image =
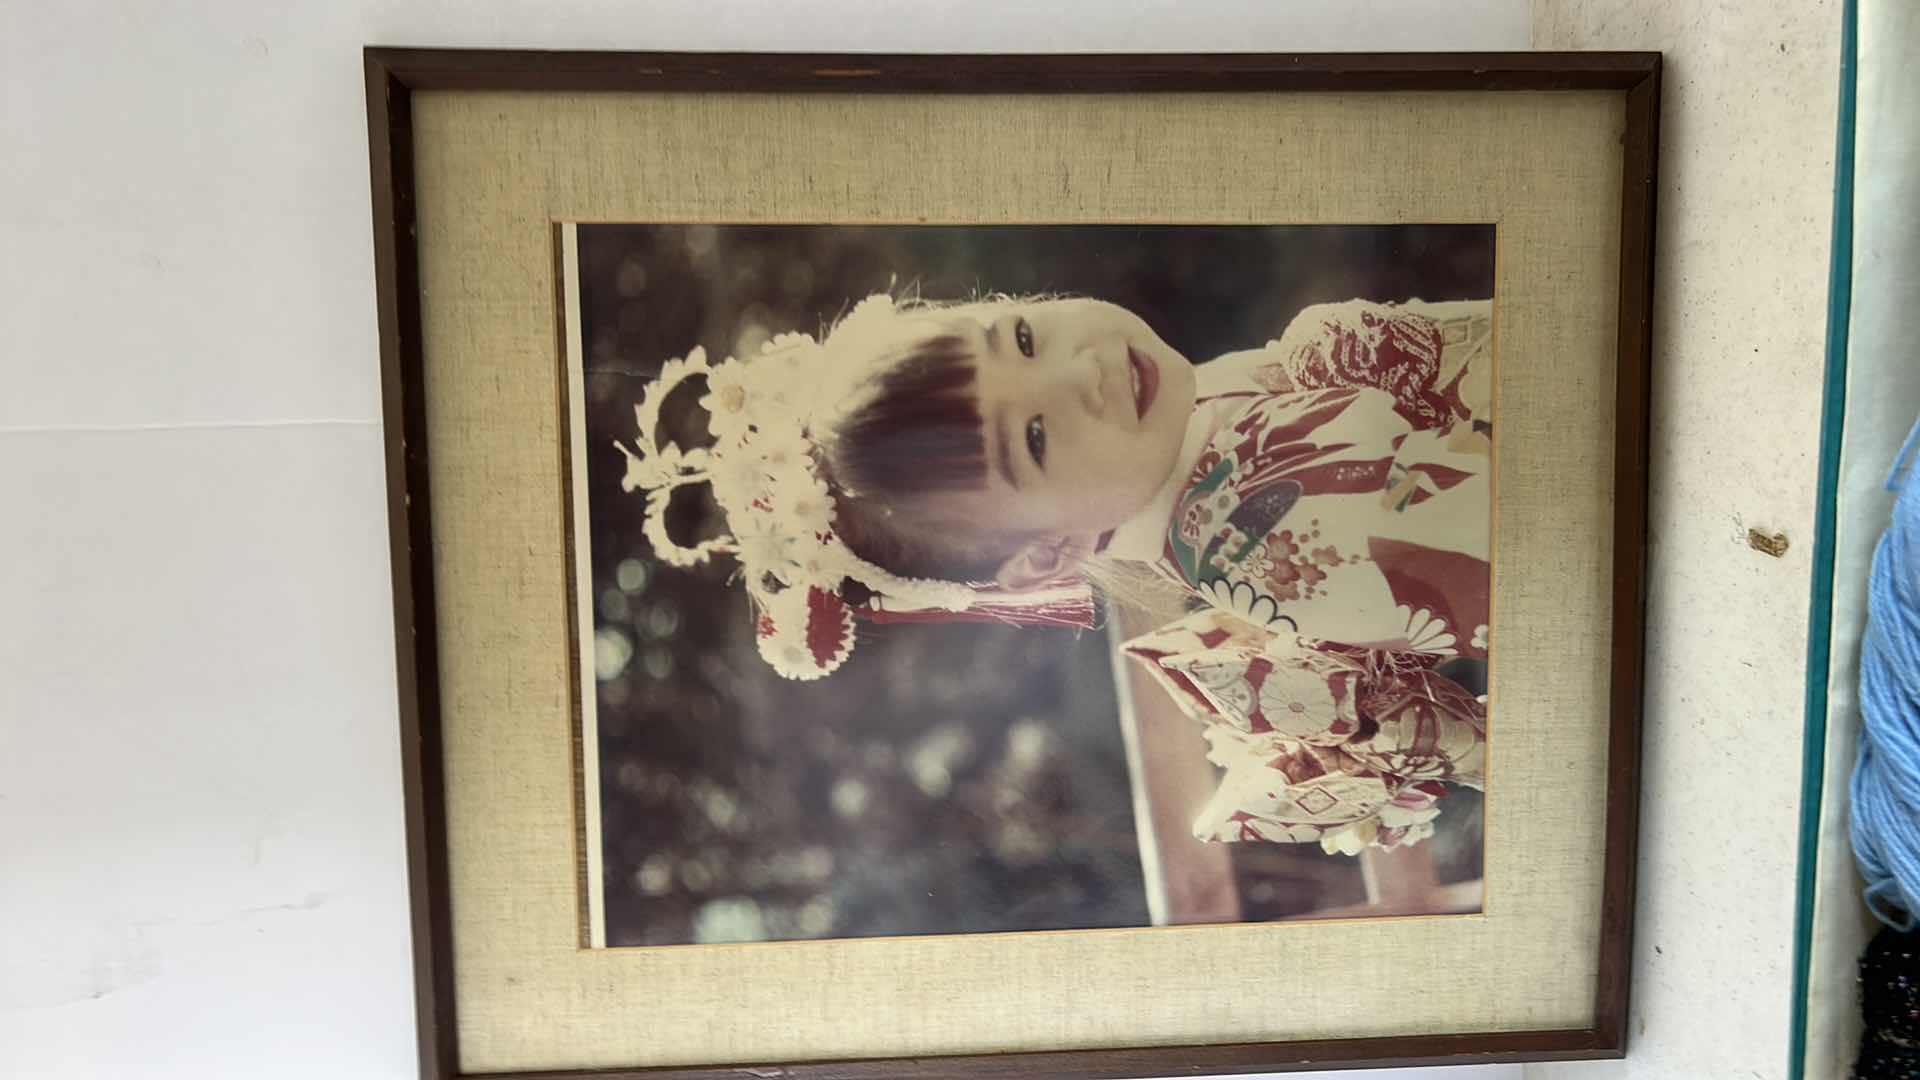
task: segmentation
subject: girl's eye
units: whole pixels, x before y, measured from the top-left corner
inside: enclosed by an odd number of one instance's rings
[[[1032,328],[1024,318],[1019,318],[1016,322],[1014,333],[1015,342],[1018,349],[1025,357],[1032,358],[1035,354]]]
[[[1027,423],[1025,432],[1027,447],[1036,465],[1044,468],[1046,447],[1046,432],[1043,418],[1036,416]]]

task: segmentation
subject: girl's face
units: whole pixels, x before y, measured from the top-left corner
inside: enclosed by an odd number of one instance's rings
[[[1066,537],[1095,536],[1119,525],[1144,508],[1174,470],[1195,401],[1195,374],[1189,361],[1165,343],[1142,319],[1122,307],[1088,298],[948,311],[952,326],[973,348],[988,464],[986,489],[937,496],[957,522],[980,523],[999,531]]]

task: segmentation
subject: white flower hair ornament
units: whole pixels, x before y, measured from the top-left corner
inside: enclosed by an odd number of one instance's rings
[[[1093,625],[1091,591],[1082,583],[1013,594],[988,586],[898,576],[855,555],[833,530],[835,509],[810,432],[847,396],[846,368],[834,365],[825,345],[806,334],[787,333],[768,341],[758,356],[710,364],[702,347],[664,365],[635,408],[637,433],[630,443],[614,441],[626,460],[622,490],[646,494],[645,534],[657,557],[673,567],[692,567],[721,554],[733,556],[754,609],[757,650],[779,675],[798,680],[816,680],[839,668],[852,653],[856,638],[852,610],[839,593],[843,582],[855,581],[872,595],[860,613],[872,621],[982,620],[1085,627]],[[713,443],[705,448],[686,450],[658,437],[659,412],[666,398],[684,382],[704,377],[708,391],[697,403],[708,412]],[[727,522],[728,533],[684,546],[668,534],[665,515],[675,489],[707,483]],[[878,293],[858,303],[834,331],[833,341],[883,331],[895,320],[893,297]]]

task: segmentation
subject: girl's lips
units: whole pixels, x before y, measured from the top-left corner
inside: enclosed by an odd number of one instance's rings
[[[1137,418],[1144,418],[1156,398],[1159,381],[1158,369],[1152,358],[1129,346],[1128,353],[1132,389]]]

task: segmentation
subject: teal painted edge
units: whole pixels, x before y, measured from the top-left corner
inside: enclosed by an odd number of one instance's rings
[[[1851,307],[1857,42],[1857,0],[1844,0],[1843,9],[1827,332],[1809,623],[1801,808],[1799,830],[1790,1040],[1790,1078],[1805,1080],[1808,1039],[1808,999],[1824,781],[1839,469],[1846,400],[1847,356]]]

